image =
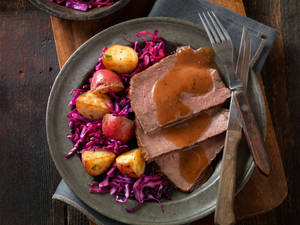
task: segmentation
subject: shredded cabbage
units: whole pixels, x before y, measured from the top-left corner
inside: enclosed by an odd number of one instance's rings
[[[154,173],[153,168],[148,176],[144,174],[138,179],[131,178],[119,172],[115,164],[111,168],[107,173],[105,178],[101,182],[97,182],[89,185],[91,187],[96,187],[89,190],[90,193],[109,193],[116,196],[116,202],[121,203],[126,203],[129,198],[137,199],[138,203],[137,205],[127,210],[129,212],[133,212],[139,208],[145,201],[153,200],[158,202],[161,208],[162,212],[164,212],[163,206],[160,200],[164,197],[169,199],[168,193],[170,187],[167,181],[162,177]]]
[[[102,132],[102,121],[98,120],[90,121],[79,114],[76,108],[69,112],[67,116],[70,121],[69,126],[72,132],[67,134],[67,138],[73,142],[74,146],[65,156],[67,159],[73,155],[77,152],[79,154],[86,150],[97,149],[102,148],[100,149],[105,149],[114,153],[118,155],[129,149],[127,145],[123,145],[120,141],[109,138],[105,136]]]
[[[119,172],[115,163],[106,174],[105,178],[100,182],[89,185],[96,188],[90,188],[90,193],[109,193],[116,196],[117,203],[126,203],[129,198],[137,200],[138,204],[134,207],[126,211],[133,212],[139,208],[145,201],[153,200],[158,202],[163,212],[163,207],[161,200],[163,197],[168,198],[169,183],[164,178],[159,176],[151,166],[151,164],[147,165],[147,172],[138,179],[131,178]],[[107,106],[112,114],[116,116],[122,116],[134,118],[133,110],[130,105],[130,101],[128,97],[129,83],[131,77],[159,61],[166,56],[175,52],[176,47],[162,38],[158,36],[158,32],[156,29],[153,33],[146,31],[141,31],[135,35],[143,41],[139,42],[137,41],[133,42],[126,40],[134,49],[137,53],[139,59],[137,68],[131,74],[119,74],[125,88],[123,91],[116,93],[110,90],[108,94],[110,98],[110,102]],[[129,150],[130,146],[122,144],[120,141],[108,138],[102,133],[102,120],[89,120],[80,115],[74,107],[79,96],[90,89],[91,77],[89,83],[84,85],[78,89],[73,89],[70,93],[73,97],[69,104],[73,108],[68,114],[70,132],[67,136],[69,140],[73,142],[74,146],[65,156],[67,159],[76,153],[80,155],[83,151],[93,149],[104,149],[113,152],[117,155]],[[103,55],[107,47],[103,47],[95,71],[105,68],[102,62]]]
[[[94,8],[98,8],[100,7],[114,4],[117,1],[115,0],[51,0],[49,1],[54,2],[61,5],[65,5],[66,7],[81,11],[86,11],[89,9]]]

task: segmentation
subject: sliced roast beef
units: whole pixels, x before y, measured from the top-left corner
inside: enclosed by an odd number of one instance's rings
[[[190,118],[205,110],[221,104],[230,97],[230,90],[226,88],[219,75],[217,70],[213,68],[214,63],[212,57],[207,53],[207,49],[203,50],[195,51],[189,47],[185,47],[180,51],[175,54],[169,56],[133,77],[130,82],[130,87],[129,96],[133,110],[141,126],[146,133],[152,133],[159,128],[171,125]],[[174,117],[164,118],[158,118],[158,115],[165,116],[169,114],[163,110],[169,110],[171,113],[176,111],[178,107],[180,109]],[[196,59],[197,54],[201,56],[196,63],[199,63],[199,69],[195,64],[188,63]],[[158,85],[160,85],[161,92],[159,92],[159,100],[156,94],[158,89]],[[178,92],[175,99],[171,92],[175,90]],[[164,109],[158,108],[159,104],[165,107]],[[197,80],[195,74],[199,74],[199,79]],[[166,88],[162,87],[166,84]],[[207,83],[207,85],[202,86]],[[194,86],[196,87],[194,91]],[[169,98],[169,93],[171,97]]]
[[[182,149],[184,150],[189,149],[201,142],[205,141],[207,139],[223,133],[227,128],[228,114],[228,110],[220,107],[215,107],[202,112],[197,116],[193,118],[171,127],[161,128],[156,132],[152,134],[148,134],[144,133],[138,121],[136,119],[136,135],[139,145],[142,150],[144,157],[147,161],[151,161],[165,154],[178,150]]]
[[[170,153],[155,160],[156,163],[159,167],[161,172],[178,188],[183,191],[187,192],[192,190],[201,180],[205,175],[208,168],[217,155],[221,150],[224,145],[225,133],[219,135],[202,142],[194,148],[184,151],[181,150]]]

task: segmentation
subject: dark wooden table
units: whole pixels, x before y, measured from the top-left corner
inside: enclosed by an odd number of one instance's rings
[[[51,198],[61,178],[57,172],[50,156],[47,145],[45,130],[45,114],[48,95],[52,84],[59,70],[49,16],[39,11],[24,0],[0,0],[0,144],[0,157],[3,159],[0,164],[0,225],[41,225],[45,224],[62,225],[87,225],[88,221],[84,216],[73,209],[58,202],[52,203]],[[299,223],[297,217],[300,212],[300,181],[297,176],[300,157],[297,150],[300,141],[296,136],[300,131],[300,102],[300,78],[298,74],[300,53],[299,46],[299,6],[300,0],[263,0],[244,0],[248,16],[278,29],[280,34],[263,69],[262,76],[277,137],[282,155],[289,187],[289,194],[281,206],[263,215],[257,216],[239,223],[245,225],[295,225]]]

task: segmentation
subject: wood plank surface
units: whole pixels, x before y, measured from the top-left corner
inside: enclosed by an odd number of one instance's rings
[[[59,71],[49,16],[32,7],[26,0],[0,0],[0,140],[2,144],[0,148],[0,156],[3,160],[0,164],[0,225],[7,225],[51,225],[87,225],[88,221],[81,213],[59,202],[51,202],[51,197],[55,190],[60,178],[51,159],[47,145],[45,130],[45,113],[48,95],[55,77]],[[287,175],[287,179],[289,186],[289,193],[282,205],[264,214],[238,222],[241,225],[299,225],[300,199],[300,181],[298,177],[298,169],[300,158],[297,147],[300,141],[295,135],[300,132],[300,114],[299,110],[300,94],[299,59],[300,55],[299,46],[299,0],[282,1],[278,0],[244,0],[247,16],[277,28],[281,33],[264,67],[262,77],[272,117],[268,117],[268,121],[274,122],[275,132],[267,132],[271,139],[277,137]],[[258,188],[246,191],[246,187],[242,192],[244,196],[258,196],[264,186],[264,182],[254,184]],[[242,203],[237,206],[241,214],[249,214],[247,199],[238,196],[236,201]],[[272,192],[272,187],[278,186],[275,179],[268,186],[271,191],[266,193],[275,201],[279,198],[283,199],[284,195]],[[230,6],[232,10],[241,10],[241,1],[231,1],[235,3]],[[212,224],[213,218],[210,216],[201,221],[201,225]],[[248,184],[256,181],[251,178]],[[220,5],[226,2],[219,0]]]
[[[257,213],[264,212],[266,207],[269,210],[279,205],[285,197],[287,192],[287,188],[279,151],[274,137],[270,136],[267,140],[267,145],[271,146],[272,154],[273,152],[272,159],[274,158],[273,166],[279,169],[279,174],[277,170],[273,170],[270,178],[266,179],[255,171],[252,181],[246,187],[244,192],[246,196],[239,197],[236,199],[241,199],[241,202],[236,202],[237,207],[236,208],[238,218],[244,218]],[[57,49],[58,58],[61,66],[62,66],[68,57],[72,54],[75,49],[98,29],[99,29],[98,25],[100,24],[104,25],[104,22],[101,23],[101,19],[98,21],[92,21],[86,26],[84,26],[80,23],[76,22],[66,21],[52,17],[52,26]],[[212,2],[216,3],[242,14],[245,14],[243,3],[241,0],[224,1],[222,0],[213,0]],[[267,183],[273,179],[280,184],[276,186],[277,197],[275,199],[273,196],[265,195],[265,193],[274,190],[273,186]],[[272,133],[273,131],[272,123],[268,123],[268,133]],[[245,206],[243,198],[247,196],[247,200],[254,203],[246,204],[246,208],[242,206]],[[73,44],[63,45],[67,40],[75,40]],[[252,191],[256,188],[261,188],[258,192]],[[85,31],[86,36],[82,35]],[[265,186],[260,185],[263,182]],[[254,207],[249,209],[250,206]]]
[[[73,21],[65,20],[54,17],[51,16],[52,27],[57,51],[58,59],[61,68],[64,63],[75,50],[84,42],[95,34],[108,27],[118,23],[124,21],[135,18],[147,16],[149,13],[155,0],[132,0],[129,4],[122,9],[109,16],[97,20],[89,21]]]
[[[300,21],[299,13],[300,7],[300,1],[296,0],[283,1],[277,0],[270,0],[258,1],[246,0],[244,1],[247,14],[252,18],[271,26],[277,29],[280,33],[274,45],[262,71],[262,76],[271,113],[274,124],[276,136],[283,160],[286,173],[289,192],[285,201],[277,208],[265,214],[255,218],[255,223],[263,225],[273,224],[276,225],[288,224],[294,225],[299,224],[300,202],[300,184],[297,172],[300,161],[299,149],[300,143],[300,139],[296,137],[300,130],[300,88],[299,68],[300,46],[300,31],[299,27]],[[251,220],[244,225],[252,224]]]
[[[52,161],[47,145],[45,126],[45,118],[47,101],[51,86],[56,76],[59,71],[49,16],[35,9],[27,1],[0,0],[0,144],[0,155],[1,159],[0,168],[0,225],[39,225],[50,224],[51,202],[51,197],[61,179]]]
[[[267,211],[278,206],[284,199],[287,193],[287,187],[279,150],[276,141],[275,136],[268,136],[267,145],[271,147],[272,152],[269,154],[272,154],[273,167],[276,167],[276,170],[273,170],[271,175],[267,179],[259,174],[256,170],[251,180],[244,190],[245,195],[239,194],[236,202],[236,208],[237,218],[241,219],[259,213]],[[66,60],[81,43],[94,34],[94,32],[102,28],[98,28],[99,24],[106,26],[104,21],[90,21],[87,26],[83,26],[82,23],[66,21],[52,17],[52,25],[60,66],[62,66]],[[212,0],[212,2],[221,5],[244,15],[245,13],[243,2],[239,0],[226,1],[222,0]],[[274,132],[271,120],[268,117],[268,134]],[[269,193],[275,190],[277,195],[275,198],[271,195],[265,195],[265,192]],[[275,186],[279,188],[274,190],[274,185],[271,185],[273,180],[281,184]],[[67,45],[63,45],[67,40],[74,40],[73,44]],[[247,204],[246,205],[244,200],[245,196],[249,202],[251,203]],[[196,223],[198,224],[202,224],[201,220]],[[255,193],[254,189],[260,190]],[[254,208],[249,208],[250,205]],[[241,201],[237,202],[239,198]],[[84,32],[87,36],[83,35]]]

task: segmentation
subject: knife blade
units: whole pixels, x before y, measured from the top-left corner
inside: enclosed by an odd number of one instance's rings
[[[253,159],[257,167],[264,175],[268,176],[271,169],[270,160],[258,125],[252,109],[249,103],[247,95],[243,89],[243,85],[239,78],[238,78],[234,69],[233,54],[234,48],[230,37],[228,33],[214,12],[208,12],[203,12],[202,15],[199,12],[198,14],[214,50],[221,61],[226,72],[224,75],[226,76],[228,81],[228,85],[233,94],[232,96],[236,104],[241,121],[241,122],[247,142],[253,157]]]
[[[251,43],[249,34],[247,29],[244,25],[242,34],[240,47],[239,52],[236,69],[236,73],[238,77],[241,81],[243,85],[245,91],[247,90],[248,78],[249,71],[250,59]]]
[[[242,137],[241,126],[238,112],[233,96],[233,91],[232,93],[229,115],[228,123],[228,127],[226,133],[221,172],[220,176],[217,199],[217,202],[215,214],[215,224],[221,224],[219,225],[230,224],[235,224],[234,203],[235,184],[236,176],[237,150]],[[237,63],[236,69],[236,73],[239,79],[243,82],[243,86],[247,87],[248,76],[250,56],[250,51],[251,47],[250,40],[246,27],[243,27],[243,29],[240,46]]]
[[[244,26],[243,25],[243,30],[241,40],[238,58],[236,68],[236,74],[242,83],[245,91],[247,90],[248,78],[249,70],[250,56],[251,44],[249,35],[246,27]],[[230,105],[229,113],[228,126],[227,130],[233,130],[240,131],[240,133],[242,128],[241,125],[240,120],[237,108],[232,94]]]
[[[243,84],[236,74],[229,71],[230,72],[228,77],[229,79],[229,87],[232,91],[232,97],[235,101],[238,112],[247,142],[255,163],[260,172],[267,176],[269,175],[271,168],[270,161],[263,139],[257,123],[252,109],[248,101],[248,98],[246,94],[246,90],[243,88]],[[241,65],[241,69],[249,68],[249,64],[247,65],[242,61],[243,65]],[[244,71],[241,72],[244,73]]]
[[[239,78],[243,85],[245,92],[247,88],[249,70],[250,56],[251,44],[249,35],[246,27],[244,25],[242,34],[240,47],[239,52],[236,69],[236,73],[238,78]],[[232,95],[229,112],[228,126],[227,130],[234,130],[241,131],[241,127],[240,120],[237,108],[234,100],[233,95]]]

